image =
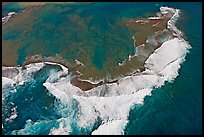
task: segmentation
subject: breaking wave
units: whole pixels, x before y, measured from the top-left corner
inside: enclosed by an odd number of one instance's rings
[[[6,15],[8,16],[3,17],[2,20],[2,24],[3,24],[9,21],[9,20],[12,16],[16,14],[15,12],[10,12]]]
[[[128,122],[128,118],[130,110],[134,105],[142,105],[144,101],[145,96],[151,96],[151,91],[155,88],[159,88],[164,85],[165,81],[172,82],[179,75],[178,73],[181,63],[185,61],[186,54],[191,47],[188,42],[183,39],[181,31],[176,28],[175,23],[179,15],[180,10],[167,7],[161,7],[160,9],[161,13],[173,12],[174,14],[168,22],[168,28],[174,32],[174,35],[179,36],[163,43],[160,48],[154,51],[145,62],[145,70],[139,75],[128,76],[121,79],[116,83],[102,85],[87,91],[83,91],[77,87],[70,84],[71,75],[67,69],[61,65],[61,69],[59,70],[50,71],[46,80],[42,83],[49,93],[49,95],[54,97],[58,100],[55,103],[56,111],[61,116],[55,120],[32,122],[32,120],[28,119],[23,129],[13,131],[11,134],[39,134],[41,128],[47,128],[46,134],[76,134],[78,130],[85,134],[124,134],[123,130]],[[47,65],[57,65],[59,64],[45,63],[36,63],[27,65],[25,71],[20,67],[15,67],[18,69],[19,73],[11,79],[6,77],[2,77],[3,98],[12,93],[4,94],[5,89],[15,84],[15,86],[22,85],[25,83],[34,79],[33,74],[41,70]]]

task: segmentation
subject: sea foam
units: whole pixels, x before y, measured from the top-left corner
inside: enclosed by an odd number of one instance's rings
[[[64,128],[62,123],[60,123],[60,127],[58,128],[52,128],[50,131],[49,135],[69,135],[72,131],[71,127],[69,126],[71,125],[68,125],[65,127]]]
[[[3,17],[2,20],[2,24],[3,24],[9,21],[9,20],[12,16],[16,14],[15,12],[10,12],[6,15],[8,16]]]
[[[77,100],[79,104],[80,112],[78,116],[78,121],[77,123],[79,127],[87,127],[94,124],[97,121],[98,117],[102,120],[104,124],[100,125],[97,129],[92,132],[92,134],[123,134],[124,125],[126,125],[129,114],[131,107],[135,104],[143,104],[144,98],[147,95],[151,95],[151,89],[161,87],[164,83],[166,81],[172,82],[178,75],[178,71],[180,67],[180,65],[185,59],[186,54],[191,47],[188,42],[184,40],[181,36],[182,33],[175,27],[175,22],[179,16],[180,10],[166,7],[161,7],[160,9],[162,14],[165,14],[169,12],[173,12],[174,14],[168,22],[168,28],[174,32],[178,37],[169,40],[163,43],[160,48],[154,51],[145,62],[145,71],[140,75],[134,76],[130,76],[120,79],[117,83],[102,85],[87,91],[82,95],[74,94],[73,98]],[[107,129],[111,128],[114,129],[113,132]],[[101,92],[105,92],[101,98]],[[69,86],[73,89],[74,87]],[[81,92],[84,92],[79,89]]]
[[[180,10],[167,7],[161,7],[160,10],[163,15],[169,12],[174,13],[172,17],[168,22],[168,28],[178,37],[168,40],[161,45],[158,49],[154,51],[145,62],[145,71],[138,75],[134,75],[125,77],[120,79],[117,83],[107,84],[102,85],[94,88],[87,91],[83,91],[79,88],[71,85],[70,80],[70,76],[60,77],[64,72],[68,73],[68,69],[61,66],[62,70],[50,76],[43,84],[52,95],[59,99],[62,104],[67,104],[72,103],[73,98],[77,103],[78,112],[77,119],[77,126],[81,128],[92,127],[99,119],[103,122],[90,134],[124,134],[123,130],[128,122],[128,118],[130,109],[136,104],[143,104],[145,96],[151,95],[151,91],[155,88],[161,87],[164,83],[166,81],[172,82],[178,75],[178,71],[182,62],[185,61],[186,54],[191,47],[187,41],[182,38],[182,33],[176,28],[175,23],[179,15]],[[63,128],[62,125],[58,128],[54,128],[50,130],[50,134],[56,134],[54,133],[64,134],[68,134],[73,130],[68,126]],[[43,68],[43,65],[35,66],[37,65],[25,67],[30,75],[33,72]],[[14,78],[14,82],[19,82],[25,80],[25,76],[21,74],[22,70],[20,70],[20,74]],[[6,83],[13,82],[5,78],[4,81],[9,81]],[[57,81],[52,79],[57,75]],[[109,130],[110,126],[113,130]],[[74,109],[69,111],[75,111]]]
[[[103,124],[98,127],[98,129],[94,130],[92,133],[92,135],[119,135],[124,134],[123,130],[125,127],[125,125],[129,122],[126,120],[114,120],[116,121],[111,121]]]

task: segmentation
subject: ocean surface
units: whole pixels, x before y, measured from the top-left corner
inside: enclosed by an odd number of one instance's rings
[[[174,3],[167,3],[165,4],[171,7],[175,7],[181,9],[184,14],[186,18],[177,22],[178,28],[183,31],[187,39],[192,46],[192,48],[189,53],[186,57],[186,61],[182,65],[179,71],[179,76],[171,83],[166,83],[164,87],[154,90],[151,97],[146,97],[143,106],[139,107],[135,106],[133,110],[130,113],[129,119],[130,121],[126,129],[125,133],[128,134],[182,134],[180,135],[189,134],[202,134],[202,36],[202,13],[201,11],[202,7],[202,3],[182,3],[176,2]]]
[[[100,3],[94,4],[83,10],[95,11],[96,16],[101,9],[104,9],[102,14],[106,15],[106,12],[110,13],[110,17],[119,14],[122,16],[134,18],[139,17],[147,17],[159,11],[159,7],[166,6],[180,9],[182,13],[177,21],[176,26],[184,33],[185,39],[192,47],[187,55],[178,72],[178,76],[173,81],[167,82],[160,88],[153,89],[150,96],[146,96],[143,103],[139,103],[132,106],[128,117],[126,127],[125,125],[123,134],[194,134],[202,134],[202,3],[178,2],[171,3],[167,2],[160,3],[156,2],[152,3]],[[48,90],[44,83],[47,81],[53,83],[60,82],[60,76],[61,66],[47,64],[40,67],[30,65],[34,68],[22,71],[22,76],[16,80],[25,82],[16,86],[12,84],[5,86],[2,90],[2,134],[34,134],[38,135],[51,134],[90,134],[95,130],[103,123],[102,118],[98,117],[95,123],[89,125],[83,126],[83,120],[78,117],[83,111],[87,112],[84,117],[88,119],[88,114],[92,114],[87,103],[87,110],[81,110],[80,104],[84,100],[79,101],[73,98],[69,100],[72,103],[66,103],[63,99],[64,94],[55,94],[52,90]],[[94,47],[93,58],[92,62],[94,63],[99,70],[103,68],[102,62],[107,60],[110,55],[104,54],[108,47],[98,45],[98,48]],[[22,63],[25,58],[23,51],[31,52],[31,51],[23,49],[19,51],[19,57],[18,62]],[[72,74],[69,72],[64,79],[69,81]],[[115,57],[115,62],[117,62],[119,58],[123,60],[123,52],[118,58]],[[56,51],[52,50],[46,50],[46,54],[51,54]],[[106,29],[104,25],[99,18],[100,27]],[[130,46],[125,50],[131,52],[132,50]],[[76,57],[78,55],[70,55],[66,54],[72,58]],[[126,49],[122,45],[118,45],[123,49]],[[118,48],[114,53],[120,52]],[[5,34],[3,39],[8,38]],[[127,40],[127,44],[132,42]],[[3,12],[11,9],[5,9]],[[33,50],[36,48],[29,47]],[[15,6],[13,8],[18,11]],[[95,21],[97,22],[97,17]],[[37,35],[33,33],[32,35]]]

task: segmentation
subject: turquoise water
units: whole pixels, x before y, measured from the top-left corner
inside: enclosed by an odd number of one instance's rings
[[[166,3],[166,5],[172,6],[181,9],[185,13],[186,19],[180,20],[178,22],[178,28],[182,30],[185,34],[186,38],[192,46],[189,54],[187,54],[186,61],[182,65],[179,71],[179,75],[173,83],[166,83],[166,85],[159,89],[155,89],[152,93],[152,97],[146,97],[144,103],[145,104],[141,107],[136,106],[130,113],[129,119],[130,121],[126,129],[126,134],[190,134],[202,134],[202,17],[202,7],[201,3]]]
[[[60,66],[54,65],[47,65],[39,71],[33,73],[30,79],[23,84],[16,87],[16,93],[8,93],[14,88],[10,87],[3,90],[9,94],[2,103],[2,111],[3,113],[2,118],[2,122],[4,126],[3,131],[2,129],[2,134],[7,135],[23,135],[27,134],[38,135],[45,135],[49,134],[52,127],[59,128],[60,122],[64,122],[65,125],[69,124],[71,126],[72,130],[71,134],[79,134],[83,135],[86,134],[90,134],[92,130],[96,129],[99,125],[101,123],[100,120],[95,124],[85,128],[79,128],[77,125],[77,116],[79,112],[78,107],[79,109],[78,102],[73,99],[70,104],[62,104],[62,102],[51,94],[49,92],[42,84],[48,79],[48,77],[52,74],[57,72],[61,70]],[[7,121],[6,118],[11,115],[11,109],[17,106],[17,115],[18,115],[15,119],[11,121]]]
[[[94,12],[96,17],[99,13],[107,17],[109,21],[113,23],[115,22],[110,18],[117,15],[129,17],[137,17],[144,16],[145,11],[146,13],[157,12],[159,7],[162,5],[181,9],[184,14],[178,22],[178,28],[184,32],[186,39],[192,46],[192,48],[186,57],[186,61],[181,66],[178,77],[171,83],[166,83],[162,88],[153,90],[152,95],[145,98],[144,105],[134,106],[130,113],[129,120],[125,130],[125,134],[202,134],[202,76],[202,50],[202,20],[201,3],[115,3],[106,3],[104,4],[99,3],[89,5],[89,7],[85,7],[81,10],[86,12],[79,13],[85,17]],[[71,134],[89,134],[100,124],[100,120],[92,126],[85,128],[79,128],[76,126],[78,110],[78,104],[73,101],[70,106],[66,106],[60,104],[60,101],[50,94],[48,90],[42,85],[51,73],[61,70],[59,66],[46,65],[43,69],[33,75],[33,79],[22,86],[18,86],[16,92],[8,96],[2,106],[2,119],[4,126],[1,134],[49,134],[51,128],[56,127],[58,129],[61,118],[65,118],[64,121],[65,124],[70,124],[73,130]],[[111,54],[117,55],[121,49],[114,47],[108,48],[103,40],[96,37],[96,41],[100,43],[93,47],[94,51],[91,55],[93,63],[99,69],[103,69],[103,62],[106,61]],[[67,41],[60,41],[63,43],[58,43],[54,36],[62,40],[59,36],[48,31],[42,33],[34,32],[28,35],[35,36],[43,36],[42,39],[53,38],[52,44],[46,46],[46,50],[45,55],[49,55],[60,50]],[[19,64],[23,63],[27,52],[33,53],[38,53],[35,47],[29,47],[25,46],[18,51],[20,56],[18,60]],[[11,122],[5,121],[5,119],[9,114],[6,109],[10,110],[13,106],[17,106],[18,117]],[[62,54],[73,59],[79,54],[76,49],[79,45],[75,46],[70,54],[66,53]],[[121,44],[122,49],[124,49],[122,54],[115,57],[117,61],[122,59],[124,52],[131,51],[131,47],[126,47]],[[107,23],[102,23],[98,26],[105,29],[90,35],[99,35],[107,29]],[[49,22],[54,22],[54,26],[59,24],[54,15],[52,18],[45,18]],[[2,39],[14,39],[18,35],[14,33],[13,35],[7,36],[6,33]],[[36,29],[39,30],[43,28],[43,25],[38,25]],[[95,18],[95,22],[91,22],[95,24],[101,19]],[[124,30],[119,31],[121,32],[115,31],[121,34],[122,37]],[[67,47],[73,46],[70,42]],[[58,44],[58,48],[51,48],[54,47]],[[68,12],[77,12],[76,10]],[[26,44],[30,44],[28,40]],[[13,131],[22,129],[21,131]],[[13,102],[13,105],[8,102]],[[72,32],[77,34],[77,32]]]
[[[114,4],[114,8],[110,8],[111,4],[105,3],[97,3],[93,4],[83,5],[77,4],[63,5],[46,5],[42,7],[44,8],[35,9],[30,13],[26,15],[28,19],[21,21],[17,26],[15,23],[11,24],[7,23],[12,26],[3,30],[2,41],[10,41],[16,43],[20,43],[20,47],[17,51],[19,55],[23,54],[23,56],[19,56],[18,59],[17,64],[22,64],[25,60],[26,56],[31,55],[37,54],[41,54],[44,56],[52,56],[58,54],[69,61],[73,61],[77,58],[83,62],[88,61],[87,60],[100,70],[103,69],[103,65],[110,58],[112,58],[112,63],[116,65],[119,62],[128,57],[128,53],[134,54],[134,48],[132,38],[132,33],[130,33],[125,25],[121,25],[120,18],[124,16],[117,11],[125,11],[134,7],[135,6],[128,3],[124,5],[123,3]],[[12,5],[4,8],[3,11],[8,13],[8,10],[12,10],[16,11],[16,7],[14,3]],[[121,49],[121,52],[118,52],[118,49]],[[3,27],[6,27],[6,23]],[[125,8],[120,8],[125,6]],[[141,13],[137,15],[142,15]]]
[[[13,102],[17,108],[18,115],[21,116],[16,118],[14,122],[10,123],[11,122],[3,122],[5,126],[5,130],[3,130],[3,134],[5,131],[5,134],[11,131],[24,128],[26,121],[26,120],[31,119],[33,122],[40,121],[47,119],[51,119],[52,120],[56,119],[59,117],[54,110],[54,97],[48,95],[48,93],[45,88],[42,84],[47,79],[50,74],[51,70],[55,70],[55,71],[59,70],[59,66],[57,67],[46,66],[45,68],[35,74],[32,80],[27,81],[23,86],[19,86],[15,89],[18,91],[14,93],[8,97],[2,107],[2,113],[6,112],[6,109],[10,109],[14,106],[8,102]],[[41,131],[42,129],[42,134],[48,134],[50,129],[50,128],[54,126],[54,121],[53,121],[51,127],[46,127],[48,130],[44,129],[44,132],[42,128]],[[5,120],[5,116],[6,116],[10,114],[5,114],[2,116],[2,120]]]
[[[10,6],[4,6],[2,12],[2,17],[6,16],[8,13],[8,12],[12,12],[10,11],[18,13],[20,11],[24,9],[24,8],[18,6],[14,3],[15,4],[10,4]]]
[[[8,56],[12,56],[13,51],[19,55],[16,62],[17,65],[21,64],[26,60],[26,56],[38,54],[45,56],[53,56],[57,54],[69,61],[74,61],[76,58],[82,62],[89,62],[92,66],[88,66],[104,73],[112,67],[114,67],[127,58],[129,54],[133,55],[135,51],[132,38],[133,32],[129,31],[127,26],[123,24],[121,20],[127,18],[145,17],[148,13],[154,14],[159,11],[158,7],[153,3],[147,3],[144,7],[143,3],[100,3],[96,3],[84,5],[82,4],[55,5],[50,4],[42,6],[42,8],[34,8],[29,14],[16,16],[18,17],[18,22],[16,25],[15,21],[9,22],[3,26],[2,41],[5,42],[10,42],[20,48],[17,49],[11,49]],[[16,4],[12,4],[3,8],[3,12],[5,13],[12,10],[18,13],[22,8],[17,6]],[[150,10],[149,5],[154,5]],[[6,46],[6,44],[2,46]]]

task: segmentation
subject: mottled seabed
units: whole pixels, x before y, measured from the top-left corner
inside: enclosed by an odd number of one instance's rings
[[[177,23],[183,16],[184,10],[173,5],[173,8],[164,7],[168,3],[91,3],[87,4],[81,3],[70,4],[63,3],[59,4],[29,3],[32,5],[26,5],[17,3],[3,4],[3,14],[8,17],[8,22],[2,19],[3,27],[2,35],[3,53],[3,66],[15,66],[20,65],[20,67],[2,67],[3,78],[2,119],[3,134],[146,134],[161,134],[170,133],[164,126],[159,130],[151,131],[138,129],[138,119],[143,120],[140,113],[149,103],[143,105],[145,96],[150,95],[152,90],[162,89],[165,85],[166,81],[173,83],[175,78],[179,75],[178,70],[182,67],[181,63],[185,61],[185,57],[191,46],[186,40],[185,35],[176,27]],[[7,15],[10,9],[14,9],[15,15]],[[150,106],[145,110],[157,108],[157,106]],[[136,108],[130,113],[131,108],[136,104]],[[134,113],[139,114],[135,121]],[[172,134],[177,133],[172,127]],[[28,107],[28,102],[34,107]],[[115,130],[109,130],[111,126]]]

